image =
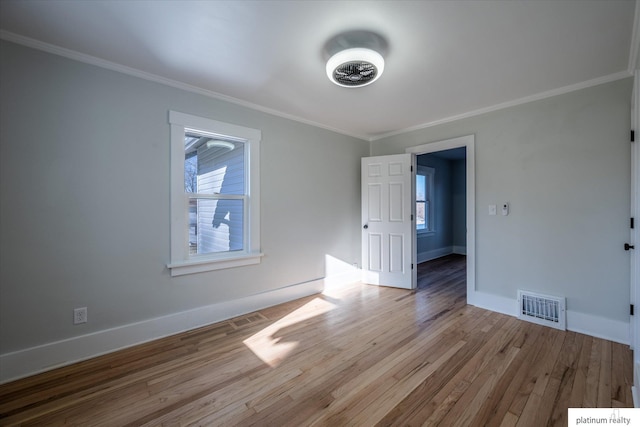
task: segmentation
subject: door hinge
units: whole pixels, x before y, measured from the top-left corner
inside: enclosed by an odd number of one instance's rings
[[[630,304],[630,315],[633,316],[634,314],[634,304]]]
[[[411,164],[410,169],[410,171],[413,172],[413,167]]]
[[[414,268],[414,264],[412,262],[411,266],[411,270],[415,269]]]
[[[630,219],[630,228],[633,229],[634,229],[634,219],[632,216]]]
[[[415,220],[414,219],[414,215],[412,213],[411,215],[411,221]]]
[[[634,130],[631,130],[630,133],[630,141],[633,142],[635,141],[635,134]]]

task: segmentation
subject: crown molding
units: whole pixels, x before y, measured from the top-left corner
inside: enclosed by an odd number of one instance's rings
[[[604,76],[532,95],[506,102],[460,114],[451,116],[437,120],[399,130],[377,135],[369,139],[370,142],[431,127],[496,111],[552,97],[603,84],[630,77],[634,74],[626,70]]]
[[[0,29],[0,39],[4,40],[74,60],[168,86],[223,101],[282,118],[323,129],[346,136],[370,142],[435,126],[539,100],[575,91],[629,77],[633,75],[633,69],[623,71],[521,98],[428,122],[421,124],[373,136],[357,134],[303,118],[206,89],[150,73],[110,61],[20,35]],[[640,45],[640,6],[636,0],[636,6],[629,66],[635,63]]]
[[[628,69],[628,71],[631,75],[637,67],[637,63],[640,46],[640,2],[636,0],[635,5],[635,9],[633,26],[630,47]]]
[[[232,97],[213,91],[137,69],[72,50],[3,30],[0,30],[0,39],[67,58],[113,71],[118,72],[175,88],[202,95],[211,98],[231,103],[268,114],[330,131],[369,142],[369,136],[352,133],[270,108]]]

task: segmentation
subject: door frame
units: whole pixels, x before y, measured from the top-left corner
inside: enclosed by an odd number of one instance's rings
[[[476,258],[475,243],[476,239],[475,220],[475,134],[448,139],[436,141],[416,146],[406,148],[404,152],[414,154],[415,156],[440,151],[463,147],[466,147],[466,224],[467,232],[466,236],[467,266],[467,304],[474,305],[476,293],[476,285],[475,281],[476,273]],[[414,236],[413,251],[413,258],[417,260],[417,246]],[[415,206],[415,191],[412,191],[412,206]],[[413,236],[417,235],[414,231]]]
[[[634,306],[635,315],[630,316],[629,340],[633,355],[633,388],[634,406],[638,407],[640,403],[638,393],[640,386],[640,313],[636,312],[640,309],[640,246],[640,233],[638,221],[640,221],[640,151],[639,142],[631,142],[631,171],[630,176],[631,180],[630,197],[630,217],[634,219],[634,228],[630,230],[629,243],[638,247],[630,252],[630,301]],[[631,104],[631,130],[638,130],[640,122],[640,70],[635,70]]]

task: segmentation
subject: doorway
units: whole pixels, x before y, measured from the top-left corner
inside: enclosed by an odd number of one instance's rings
[[[463,241],[466,255],[466,304],[473,304],[475,299],[475,145],[475,135],[470,135],[461,137],[438,141],[418,146],[407,148],[405,152],[415,154],[415,169],[417,170],[419,156],[427,154],[459,149],[443,155],[460,156],[463,150],[465,159],[464,164],[464,220],[465,226],[464,237],[457,241]],[[414,242],[413,246],[414,256],[418,263],[422,262],[421,257],[432,255],[434,259],[446,254],[442,253],[438,256],[438,250],[450,250],[434,248],[425,250],[425,246],[421,246],[424,250],[419,253],[418,236],[418,231],[414,235]],[[437,233],[438,219],[434,216],[437,210],[433,209],[433,228]],[[453,253],[454,248],[462,252],[461,245],[452,245],[449,253]],[[424,221],[428,221],[430,213],[426,212]],[[437,191],[434,191],[433,195],[437,197]],[[429,252],[431,250],[436,252]]]
[[[466,255],[466,146],[457,148],[418,155],[416,173],[416,202],[417,264],[453,253]]]
[[[466,276],[466,146],[418,155],[416,159],[416,235],[417,289],[424,290],[443,280],[457,287],[464,284]]]

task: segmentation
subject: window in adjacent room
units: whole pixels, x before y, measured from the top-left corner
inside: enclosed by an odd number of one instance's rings
[[[433,168],[418,165],[416,176],[416,228],[419,233],[434,232],[434,226],[433,213],[434,209],[433,202],[433,193],[435,169]]]
[[[173,276],[252,264],[260,262],[259,223],[259,147],[261,131],[171,111],[169,119],[171,126],[171,259],[169,267]]]

